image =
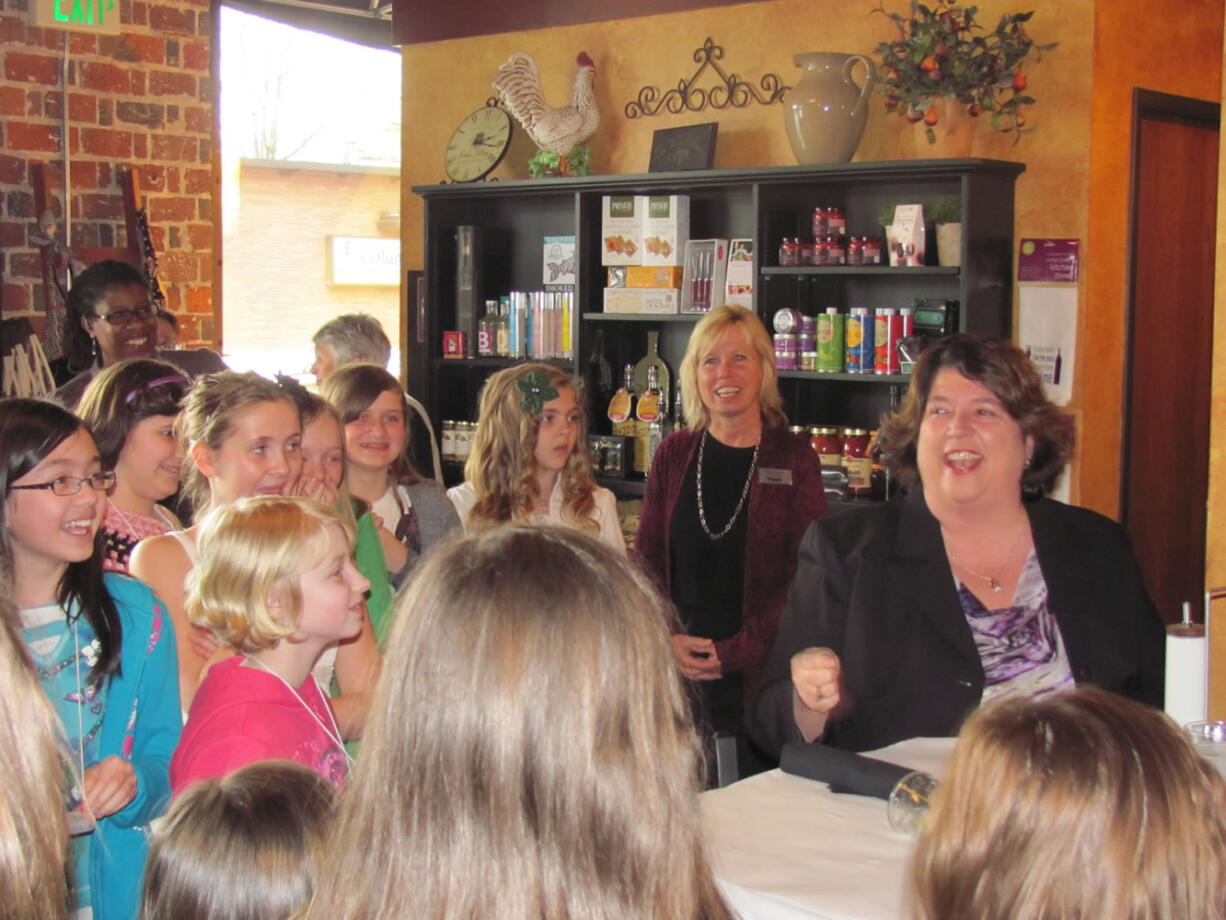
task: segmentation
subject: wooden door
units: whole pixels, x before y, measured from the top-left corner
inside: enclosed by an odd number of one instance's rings
[[[1134,545],[1149,592],[1165,621],[1178,620],[1183,601],[1193,601],[1193,619],[1199,620],[1204,574],[1213,313],[1219,105],[1139,90],[1134,92],[1133,168],[1127,365],[1123,439],[1121,515]]]

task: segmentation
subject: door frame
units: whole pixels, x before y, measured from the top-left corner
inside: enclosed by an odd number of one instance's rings
[[[1128,398],[1132,388],[1133,362],[1132,346],[1135,329],[1136,254],[1138,250],[1139,223],[1137,213],[1137,199],[1141,179],[1139,154],[1142,121],[1148,118],[1179,122],[1221,131],[1221,105],[1209,101],[1133,87],[1133,98],[1130,149],[1130,173],[1126,262],[1127,274],[1125,286],[1124,373],[1120,415],[1121,423],[1119,495],[1118,514],[1120,523],[1127,527],[1130,462],[1128,447],[1131,427]]]

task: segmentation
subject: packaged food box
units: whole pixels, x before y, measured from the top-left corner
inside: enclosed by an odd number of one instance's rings
[[[647,196],[642,232],[642,255],[641,264],[645,266],[683,266],[684,247],[689,238],[690,216],[690,196],[676,195],[672,196]]]
[[[605,288],[604,293],[604,313],[639,314],[678,314],[681,298],[681,291],[675,288],[661,289],[635,288]]]
[[[643,265],[643,253],[642,234],[647,204],[647,196],[625,195],[602,196],[601,245],[602,265]]]
[[[543,286],[545,291],[559,291],[574,290],[576,282],[575,277],[575,236],[545,236],[543,242]]]
[[[753,262],[754,246],[754,239],[732,239],[729,243],[729,258],[727,262],[724,302],[743,306],[749,308],[753,308],[754,276]]]

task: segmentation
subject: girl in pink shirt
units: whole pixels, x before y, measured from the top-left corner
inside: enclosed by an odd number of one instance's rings
[[[326,646],[358,634],[364,617],[364,593],[370,584],[353,566],[353,530],[335,511],[308,499],[267,496],[240,500],[214,510],[198,529],[198,562],[189,579],[187,614],[192,623],[211,629],[220,641],[241,653],[210,668],[192,703],[180,744],[171,762],[170,777],[174,795],[203,777],[222,777],[250,763],[268,759],[288,759],[304,764],[342,789],[350,767],[329,699],[310,673]]]

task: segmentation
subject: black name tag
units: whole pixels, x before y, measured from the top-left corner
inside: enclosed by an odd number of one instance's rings
[[[792,485],[792,473],[790,469],[763,468],[758,469],[758,479],[760,483],[769,484]]]

